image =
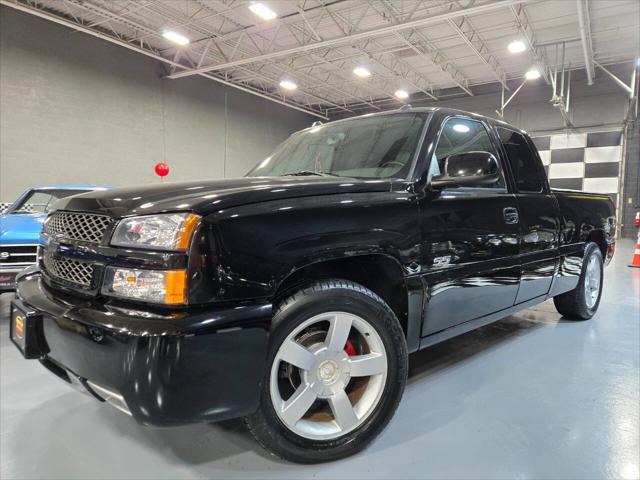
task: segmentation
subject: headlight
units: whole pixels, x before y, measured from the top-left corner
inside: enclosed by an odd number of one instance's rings
[[[135,269],[112,267],[107,267],[105,281],[102,288],[102,293],[107,295],[150,302],[175,305],[186,303],[186,270],[171,270],[167,271]]]
[[[122,219],[114,231],[111,241],[111,245],[146,249],[171,250],[184,250],[188,248],[191,237],[200,217],[190,213],[175,213],[169,214],[141,216]]]

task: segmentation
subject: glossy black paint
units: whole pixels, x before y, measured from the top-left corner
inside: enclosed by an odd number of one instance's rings
[[[516,190],[500,140],[493,127],[502,123],[472,114],[446,109],[424,109],[430,116],[409,178],[372,180],[312,176],[239,179],[157,185],[89,193],[60,201],[56,209],[104,213],[116,220],[128,216],[191,210],[202,217],[188,252],[158,252],[110,247],[108,233],[100,246],[42,238],[42,246],[53,254],[81,258],[98,265],[95,284],[83,292],[55,281],[33,268],[17,281],[20,305],[43,317],[44,360],[83,379],[103,383],[122,392],[137,420],[146,423],[169,424],[241,416],[257,406],[259,385],[262,378],[272,305],[301,285],[322,278],[343,278],[361,283],[381,296],[392,307],[405,330],[409,351],[435,343],[575,287],[581,266],[585,241],[596,241],[609,260],[615,241],[614,207],[607,196],[548,190],[538,194],[522,194]],[[484,122],[497,153],[496,159],[505,178],[506,188],[431,188],[427,173],[442,124],[452,116],[472,118]],[[155,269],[187,268],[189,304],[183,307],[165,307],[109,298],[99,294],[102,272],[107,264]],[[92,338],[91,329],[98,329],[100,335]]]
[[[606,264],[610,262],[615,251],[615,237],[616,225],[615,210],[612,200],[606,195],[552,189],[551,191],[558,203],[559,212],[559,238],[557,275],[553,278],[550,296],[573,289],[578,283],[584,250],[585,241],[596,241],[600,247]]]
[[[215,180],[192,182],[170,182],[159,184],[114,189],[107,192],[93,192],[60,200],[54,206],[54,210],[69,210],[97,212],[117,218],[128,216],[184,211],[192,211],[203,216],[234,207],[259,203],[271,200],[297,199],[303,197],[319,197],[341,193],[350,194],[385,191],[389,191],[389,181],[363,180],[329,177],[302,177],[288,176],[284,177],[247,177],[235,179]]]
[[[503,210],[517,205],[514,196],[506,192],[483,192],[476,189],[452,189],[434,197],[428,196],[420,201],[421,210],[422,252],[421,264],[426,296],[424,319],[421,335],[425,336],[513,305],[517,294],[520,274],[518,255],[518,225],[506,224],[503,217]]]
[[[520,214],[520,253],[521,273],[520,286],[516,300],[519,303],[548,293],[558,263],[559,231],[559,212],[557,202],[554,196],[546,192],[539,194],[516,194],[517,201]]]
[[[266,352],[267,334],[271,313],[271,304],[255,302],[238,304],[214,311],[202,310],[158,313],[116,307],[94,300],[69,303],[44,285],[40,273],[27,273],[18,280],[19,292],[17,305],[21,310],[39,315],[41,319],[43,359],[55,365],[67,375],[88,379],[123,395],[135,419],[144,424],[173,425],[201,421],[217,421],[250,413],[256,409]]]
[[[439,190],[451,187],[476,186],[485,184],[490,185],[495,183],[500,177],[498,163],[494,155],[488,152],[480,151],[474,151],[450,156],[445,160],[445,174],[432,178],[430,184],[431,188]]]

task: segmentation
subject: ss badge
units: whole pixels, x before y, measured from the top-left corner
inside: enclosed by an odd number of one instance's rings
[[[433,262],[433,266],[436,267],[441,268],[449,265],[451,260],[451,256],[450,255],[446,255],[444,256],[434,257]]]

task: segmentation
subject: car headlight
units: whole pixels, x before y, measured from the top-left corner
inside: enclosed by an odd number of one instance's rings
[[[147,249],[183,251],[188,248],[191,237],[200,217],[191,213],[170,213],[172,214],[150,215],[125,218],[119,222],[111,238],[111,245]]]
[[[102,293],[106,295],[149,302],[173,305],[186,304],[186,270],[149,270],[114,267],[107,267]]]

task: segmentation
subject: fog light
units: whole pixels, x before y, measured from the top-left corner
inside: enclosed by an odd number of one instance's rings
[[[167,271],[134,269],[111,267],[107,267],[105,281],[102,290],[102,294],[118,297],[157,303],[170,304],[174,305],[186,303],[186,270],[171,270]]]

